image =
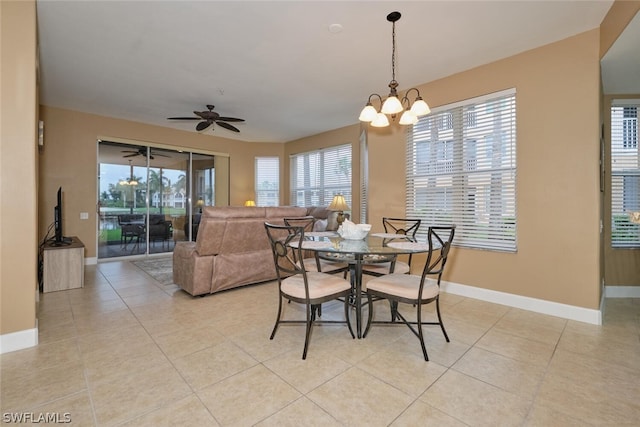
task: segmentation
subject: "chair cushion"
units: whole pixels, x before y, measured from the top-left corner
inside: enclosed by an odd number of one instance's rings
[[[394,273],[375,278],[367,282],[367,290],[377,291],[385,294],[397,296],[403,298],[417,300],[421,276],[404,274],[398,274]],[[430,299],[436,297],[439,293],[439,288],[435,280],[427,279],[426,278],[422,294],[422,299]]]
[[[383,275],[390,274],[391,262],[384,262],[386,263],[381,263],[367,264],[363,266],[363,272],[370,272],[379,274]],[[410,272],[410,268],[408,264],[404,262],[400,261],[396,261],[393,274],[406,274]]]
[[[349,282],[337,276],[324,273],[312,272],[307,272],[307,276],[309,284],[309,289],[310,299],[315,299],[324,297],[330,295],[339,293],[346,290],[350,290],[351,286]],[[281,291],[293,297],[300,298],[305,298],[304,278],[300,273],[282,280]]]

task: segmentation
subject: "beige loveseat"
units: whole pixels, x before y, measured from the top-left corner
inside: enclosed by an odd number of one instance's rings
[[[333,228],[335,222],[332,213],[323,208],[285,207],[205,207],[200,222],[196,242],[177,242],[173,252],[173,282],[193,296],[213,293],[249,284],[257,283],[276,279],[273,257],[264,226],[265,222],[283,224],[283,218],[300,217],[311,215],[319,219],[328,220],[329,228]],[[326,223],[319,220],[320,225]]]

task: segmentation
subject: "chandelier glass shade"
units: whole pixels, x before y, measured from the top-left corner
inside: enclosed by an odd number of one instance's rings
[[[379,94],[375,93],[370,95],[366,104],[359,116],[359,121],[368,122],[374,127],[384,127],[389,126],[389,120],[387,116],[391,116],[394,120],[397,114],[402,113],[399,123],[402,125],[413,125],[418,121],[418,117],[429,114],[430,108],[421,96],[419,90],[415,88],[410,88],[403,97],[399,97],[397,91],[398,83],[395,79],[395,52],[396,48],[395,39],[395,23],[400,19],[401,15],[398,11],[387,14],[387,20],[392,23],[392,78],[389,84],[390,92],[387,98],[383,100]],[[375,108],[372,103],[372,99],[377,98],[381,106],[380,111]],[[412,104],[408,96],[413,91],[417,92]]]

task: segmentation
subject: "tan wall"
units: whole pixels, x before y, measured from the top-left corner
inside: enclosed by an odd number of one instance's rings
[[[452,282],[588,308],[597,309],[600,301],[599,168],[599,30],[594,30],[559,42],[421,86],[420,91],[432,107],[443,105],[509,88],[516,88],[517,118],[517,182],[518,252],[514,254],[465,249],[455,249],[447,278]],[[369,198],[370,222],[379,228],[382,216],[403,216],[405,211],[405,134],[398,124],[382,130],[369,128]],[[296,148],[333,145],[340,142],[331,132],[296,142]],[[355,141],[358,126],[343,129]],[[293,144],[287,144],[287,151],[292,149]]]
[[[64,235],[78,236],[86,246],[85,257],[96,257],[97,149],[97,139],[101,137],[140,141],[206,151],[230,154],[230,205],[241,205],[249,198],[253,198],[254,178],[254,159],[256,155],[282,156],[283,146],[278,143],[254,143],[220,138],[208,133],[189,132],[55,108],[41,106],[40,115],[45,124],[45,143],[39,157],[40,164],[39,219],[39,238],[44,237],[48,226],[53,222],[53,212],[57,188],[62,185],[64,193]],[[89,220],[80,220],[80,212],[90,212]]]
[[[36,328],[35,315],[37,280],[37,235],[36,230],[38,209],[36,197],[37,192],[36,143],[37,116],[36,103],[36,24],[35,1],[13,2],[1,1],[0,6],[0,55],[1,73],[0,90],[2,94],[0,116],[0,335]]]
[[[640,1],[636,0],[615,0],[602,22],[600,26],[601,35],[600,36],[600,58],[602,58],[624,30],[629,23],[640,9]]]

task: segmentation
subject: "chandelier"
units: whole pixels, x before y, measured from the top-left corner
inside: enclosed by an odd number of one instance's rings
[[[419,89],[414,88],[410,88],[401,99],[397,92],[398,83],[395,78],[395,53],[396,49],[395,36],[395,24],[401,17],[401,13],[396,11],[387,15],[387,20],[392,23],[392,78],[389,84],[390,92],[387,98],[383,101],[381,96],[376,93],[371,94],[366,105],[360,114],[359,120],[365,122],[370,122],[372,127],[384,127],[389,126],[388,114],[394,119],[396,115],[402,112],[399,122],[402,125],[413,125],[418,121],[418,117],[430,113],[430,108],[420,95]],[[371,101],[377,97],[381,105],[381,110],[379,111],[373,106]],[[408,96],[414,90],[417,95],[412,104]]]

